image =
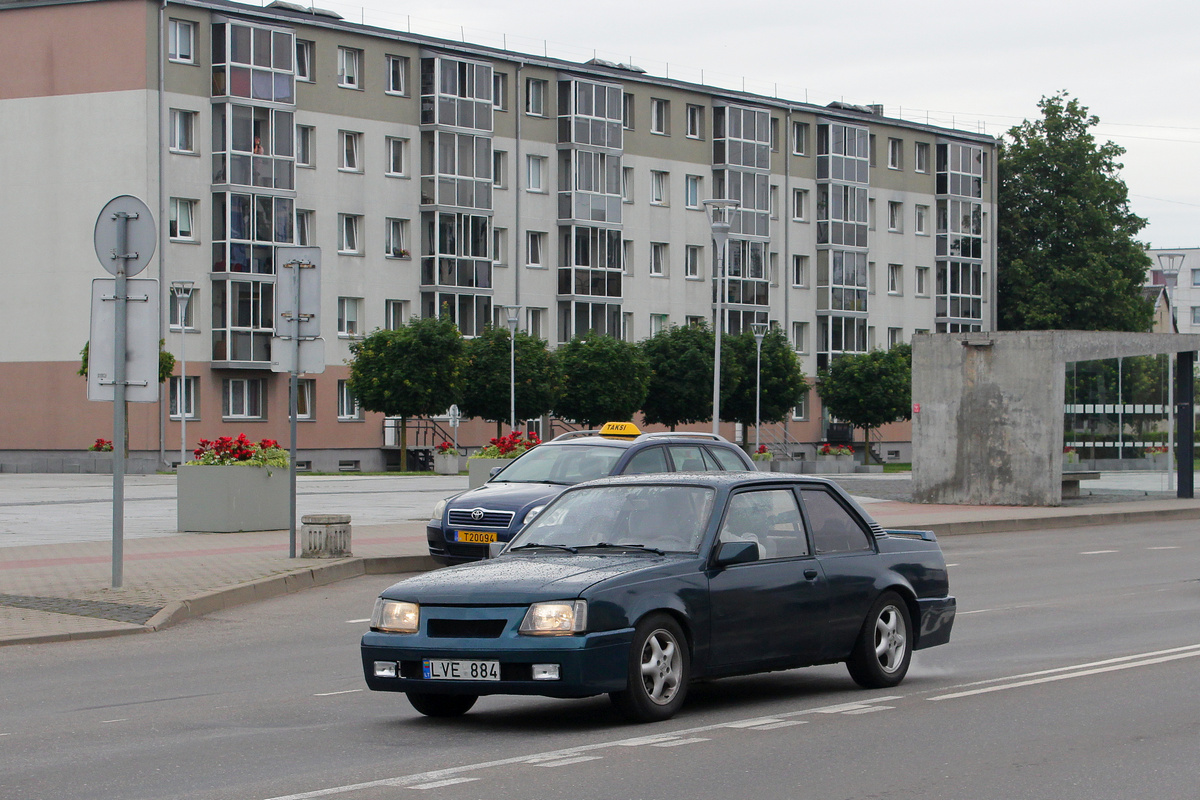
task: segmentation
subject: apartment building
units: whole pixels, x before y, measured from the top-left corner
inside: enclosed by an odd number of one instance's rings
[[[995,139],[886,117],[876,106],[821,106],[654,77],[631,65],[570,62],[359,25],[328,13],[280,1],[263,8],[218,0],[6,0],[0,4],[0,225],[8,290],[0,300],[1,469],[76,469],[68,457],[111,430],[111,404],[88,402],[77,369],[88,331],[90,280],[105,276],[91,248],[97,212],[116,194],[137,195],[156,213],[161,243],[145,274],[159,280],[164,347],[188,362],[164,387],[160,403],[130,406],[130,450],[167,465],[177,459],[182,419],[190,441],[229,434],[287,439],[287,376],[270,372],[277,245],[318,246],[322,253],[321,313],[327,369],[300,381],[300,458],[315,469],[380,469],[386,461],[384,420],[361,411],[346,388],[350,344],[370,330],[400,326],[413,314],[449,313],[466,337],[506,318],[502,306],[521,306],[520,326],[555,346],[590,331],[637,341],[662,329],[714,318],[718,269],[704,199],[739,201],[726,259],[730,331],[765,322],[786,332],[810,377],[832,357],[892,345],[922,331],[991,330],[995,311]],[[814,391],[775,435],[804,443],[824,439],[825,422]],[[185,312],[169,296],[174,281],[191,281],[195,289]],[[493,428],[481,425],[462,434],[486,440]],[[886,434],[901,444],[909,434],[902,424]]]
[[[1200,248],[1150,249],[1146,251],[1152,262],[1146,278],[1145,286],[1164,288],[1178,333],[1200,333]]]

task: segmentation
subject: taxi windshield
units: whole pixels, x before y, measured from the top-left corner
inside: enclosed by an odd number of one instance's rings
[[[508,550],[542,547],[569,549],[596,547],[624,548],[666,552],[694,552],[698,550],[712,510],[715,493],[710,487],[669,485],[622,485],[587,487],[566,492],[536,518],[513,540]]]
[[[609,476],[625,449],[608,445],[575,444],[565,445],[543,444],[535,447],[507,466],[493,478],[493,482],[538,483],[549,483],[570,485]]]

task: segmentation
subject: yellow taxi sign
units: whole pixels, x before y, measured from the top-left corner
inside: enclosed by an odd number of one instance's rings
[[[600,435],[615,438],[635,438],[642,433],[638,427],[631,422],[608,422],[600,429]]]

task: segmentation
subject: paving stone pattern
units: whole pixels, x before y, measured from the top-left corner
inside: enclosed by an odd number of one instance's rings
[[[20,595],[0,594],[0,605],[18,608],[110,620],[135,624],[144,624],[159,611],[162,607],[126,604],[82,599]]]

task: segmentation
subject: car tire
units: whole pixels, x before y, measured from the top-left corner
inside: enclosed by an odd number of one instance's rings
[[[444,694],[413,692],[407,692],[407,697],[412,707],[425,716],[436,717],[446,717],[461,716],[471,709],[478,699],[478,695],[460,694]]]
[[[678,623],[667,614],[653,614],[643,619],[636,627],[628,658],[628,687],[623,691],[611,693],[610,698],[619,711],[629,720],[635,722],[654,722],[669,719],[680,709],[686,696],[690,674],[690,654],[687,641]]]
[[[909,610],[903,599],[893,592],[888,591],[881,595],[872,607],[861,629],[853,651],[846,664],[851,677],[860,686],[871,689],[894,687],[904,679],[910,664],[912,652],[913,632]]]

